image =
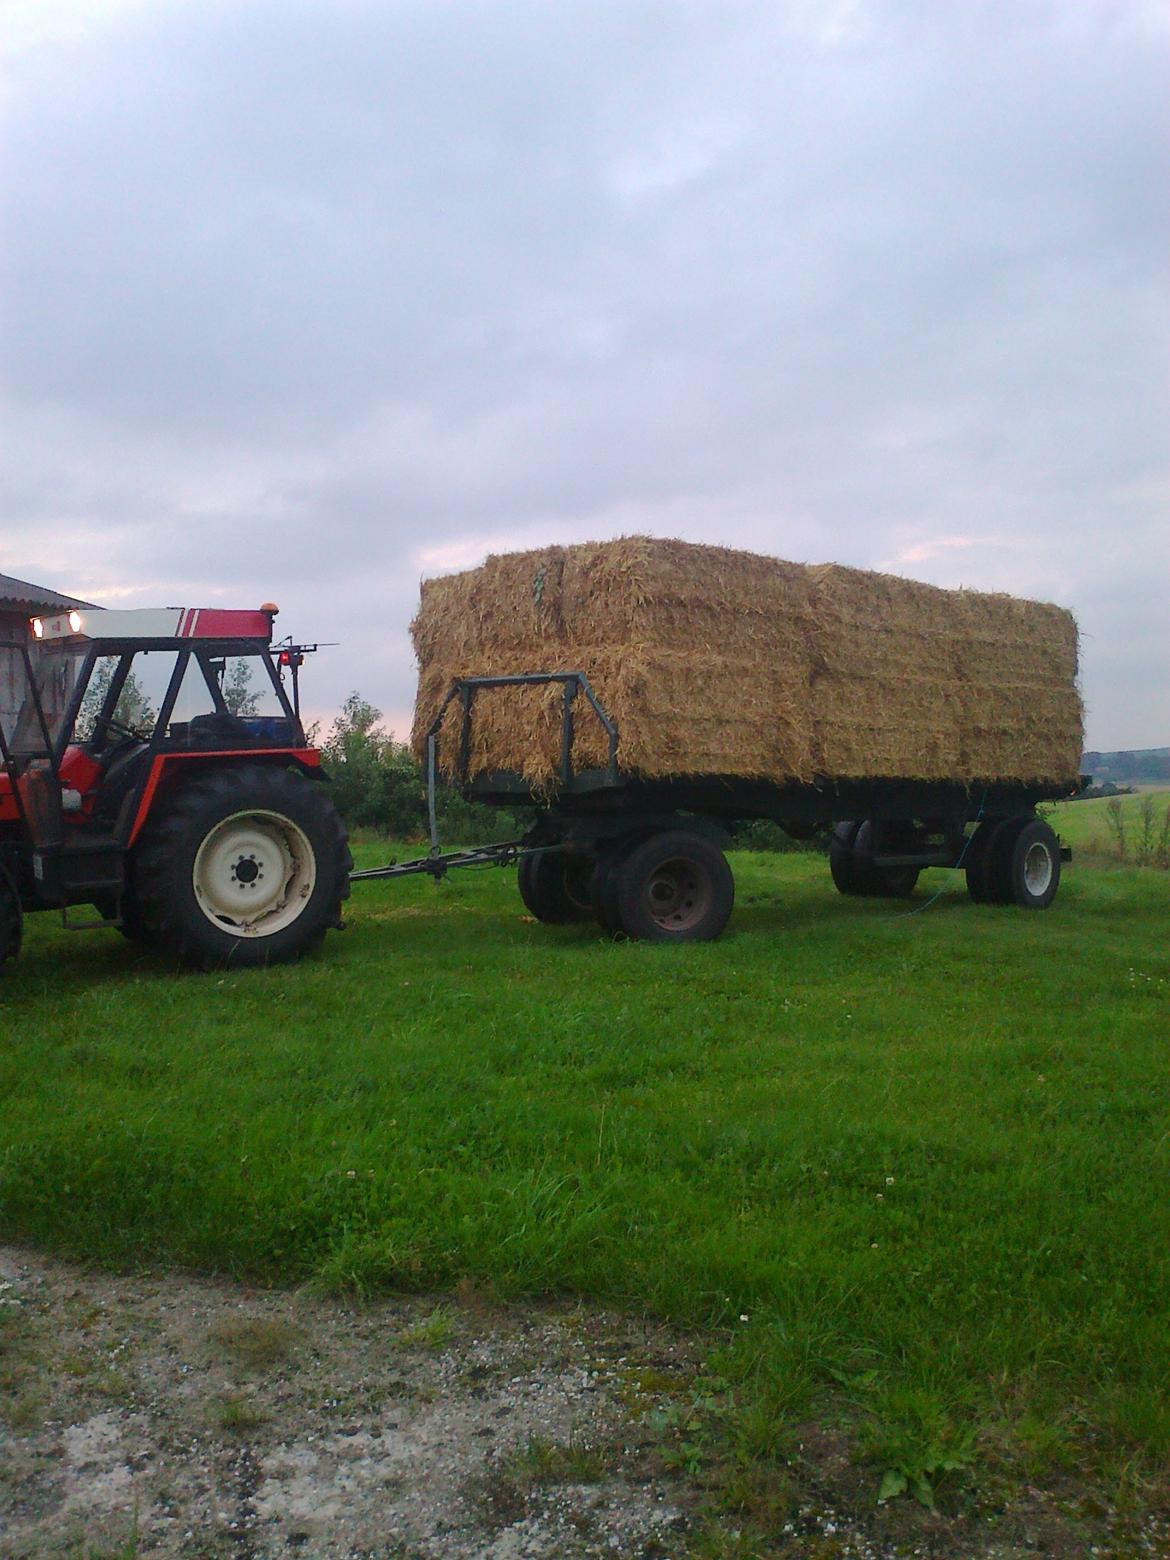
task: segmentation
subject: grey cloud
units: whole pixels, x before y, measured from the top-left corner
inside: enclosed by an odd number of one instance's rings
[[[88,40],[24,53],[13,71],[5,151],[4,346],[11,445],[4,482],[0,566],[63,586],[275,593],[308,631],[348,642],[320,674],[323,703],[355,684],[391,709],[409,705],[411,670],[403,636],[424,555],[472,558],[477,538],[564,539],[639,527],[1063,598],[1085,614],[1095,746],[1167,741],[1166,630],[1152,593],[1170,565],[1161,517],[1166,469],[1164,135],[1165,28],[1147,6],[570,4],[254,4],[159,4],[128,13]]]

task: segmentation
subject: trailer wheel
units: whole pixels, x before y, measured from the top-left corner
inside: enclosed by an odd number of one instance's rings
[[[616,870],[623,860],[640,841],[623,841],[617,845],[604,849],[597,855],[590,882],[590,893],[592,913],[602,930],[612,937],[625,935],[617,903]]]
[[[873,864],[870,843],[873,831],[872,821],[848,821],[835,826],[830,846],[830,869],[835,886],[844,894],[867,897],[910,897],[917,883],[920,869],[914,866],[892,867],[878,867]]]
[[[912,865],[884,867],[875,866],[872,857],[873,824],[867,819],[859,826],[853,842],[854,879],[858,886],[854,891],[868,897],[906,898],[911,895],[917,883],[921,869]]]
[[[997,888],[1004,903],[1014,903],[1025,909],[1038,910],[1048,908],[1057,893],[1061,872],[1060,841],[1044,819],[1032,818],[1018,821],[1005,838],[993,861],[998,874]]]
[[[103,918],[112,922],[121,910],[116,929],[126,940],[145,947],[154,946],[156,941],[149,926],[143,920],[138,905],[133,881],[128,873],[120,898],[115,893],[104,893],[92,902]]]
[[[591,887],[594,865],[592,858],[559,851],[522,856],[517,873],[519,891],[525,906],[536,919],[549,924],[563,924],[591,919],[593,912]]]
[[[19,954],[22,937],[22,911],[20,899],[15,887],[7,872],[0,866],[0,969],[8,958],[14,958]]]
[[[966,849],[964,864],[968,894],[974,903],[994,903],[994,898],[990,873],[992,849],[996,833],[1002,826],[1004,820],[992,820],[979,823]]]
[[[724,930],[734,903],[734,879],[723,852],[705,838],[680,830],[655,834],[622,856],[611,867],[610,891],[623,930],[633,939],[666,942],[713,940]]]
[[[321,944],[327,929],[339,924],[352,864],[344,828],[329,798],[300,773],[257,764],[241,764],[207,771],[169,796],[145,829],[132,857],[136,919],[146,936],[191,968],[291,962]]]
[[[854,844],[862,825],[860,821],[845,821],[834,825],[829,848],[829,865],[833,882],[840,893],[848,895],[862,894],[863,890],[857,880],[856,863]]]
[[[1015,844],[1020,832],[1032,819],[1019,817],[1002,819],[994,825],[983,853],[982,876],[983,903],[1006,905],[1013,903],[1012,861]]]
[[[150,925],[145,921],[141,912],[133,882],[129,881],[124,885],[121,902],[121,916],[118,930],[127,940],[145,948],[155,946],[157,940]]]

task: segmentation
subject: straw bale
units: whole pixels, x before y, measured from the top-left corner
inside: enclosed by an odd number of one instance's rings
[[[635,537],[489,558],[478,570],[426,582],[413,632],[421,668],[414,740],[421,754],[426,730],[453,678],[582,670],[620,729],[619,761],[624,771],[651,776],[714,774],[782,780],[824,777],[1064,781],[1077,774],[1081,736],[1075,621],[1060,608],[999,595],[954,591],[833,564],[810,568],[728,549]],[[553,789],[560,763],[561,687],[480,691],[471,730],[470,773],[507,769],[522,772],[534,786]],[[580,769],[605,763],[605,733],[581,699],[576,712],[573,764]],[[449,768],[458,758],[459,711],[453,707],[444,724],[439,754]]]
[[[957,684],[939,679],[894,675],[880,676],[827,673],[817,676],[811,687],[814,765],[817,773],[843,778],[912,776],[926,781],[953,778],[961,771],[961,712]]]
[[[688,651],[725,649],[729,642],[744,648],[802,654],[808,611],[807,571],[800,566],[729,549],[636,537],[566,549],[562,613],[568,636],[579,643],[614,644],[637,640],[663,648]]]
[[[735,774],[760,778],[812,778],[807,721],[807,676],[783,667],[762,667],[754,659],[737,656],[703,656],[638,645],[607,647],[561,647],[546,651],[538,666],[531,655],[500,652],[481,675],[504,676],[533,671],[582,671],[620,732],[620,762],[625,770],[649,775],[698,773]],[[536,787],[551,788],[560,769],[563,693],[560,685],[477,690],[468,767],[472,775],[503,769],[520,769]],[[574,702],[573,768],[602,768],[608,760],[608,736],[583,695]],[[420,678],[413,745],[422,756],[427,729],[454,676],[431,667]],[[457,759],[461,716],[457,700],[447,712],[438,746],[447,767]]]
[[[1074,684],[1078,666],[1078,636],[1075,620],[1067,610],[1045,603],[1023,601],[1003,594],[983,594],[966,591],[955,594],[952,640],[957,676],[973,684],[984,684],[990,689],[1013,684],[1036,686],[1048,683]]]
[[[1074,778],[1080,769],[1083,711],[1079,694],[1074,685],[1044,684],[1008,684],[997,687],[960,685],[959,701],[962,742],[960,769],[972,783],[1009,778],[1027,783],[1054,782]]]

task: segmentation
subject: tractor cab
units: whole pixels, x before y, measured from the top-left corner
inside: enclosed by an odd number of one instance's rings
[[[27,691],[10,732],[0,731],[0,897],[17,897],[23,909],[59,908],[70,925],[113,924],[129,932],[140,925],[139,846],[193,785],[237,798],[243,818],[256,788],[272,790],[272,775],[319,778],[319,753],[307,745],[299,715],[296,679],[303,647],[294,655],[271,644],[274,609],[76,610],[32,622],[36,648],[2,646],[23,664]],[[263,943],[266,958],[294,938],[268,941],[287,921],[284,891],[297,855],[282,823],[264,825],[269,869],[278,882],[274,898],[256,888],[239,897],[244,879],[257,884],[263,868],[226,860],[224,884],[209,867],[195,888],[195,900],[214,930]],[[69,906],[93,904],[99,919],[68,918]]]

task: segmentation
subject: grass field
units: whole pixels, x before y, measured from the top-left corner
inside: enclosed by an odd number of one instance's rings
[[[721,942],[680,949],[603,942],[592,927],[546,928],[524,918],[510,871],[355,887],[348,931],[330,937],[323,955],[290,970],[179,976],[111,934],[69,935],[49,915],[29,918],[25,953],[0,981],[0,1233],[109,1264],[178,1263],[278,1282],[311,1280],[355,1289],[451,1287],[462,1279],[504,1295],[578,1293],[712,1330],[708,1398],[734,1403],[717,1430],[750,1464],[784,1451],[786,1428],[819,1415],[842,1427],[877,1485],[928,1493],[959,1478],[1028,1480],[1060,1470],[1102,1488],[1151,1487],[1170,1459],[1170,1216],[1165,1184],[1170,1160],[1170,874],[1129,869],[1069,872],[1054,908],[1040,915],[970,904],[959,878],[928,872],[913,907],[839,898],[820,856],[737,855],[737,912]]]
[[[1152,845],[1157,840],[1162,822],[1170,806],[1170,788],[1142,787],[1138,793],[1113,799],[1097,798],[1062,805],[1056,809],[1053,821],[1065,840],[1095,863],[1117,856],[1116,834],[1110,823],[1111,804],[1119,809],[1130,855],[1141,841],[1143,832],[1143,816],[1148,803],[1152,803]]]

